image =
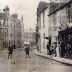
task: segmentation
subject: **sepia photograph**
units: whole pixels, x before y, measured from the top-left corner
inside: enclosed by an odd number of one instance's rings
[[[0,0],[0,72],[72,72],[72,0]]]

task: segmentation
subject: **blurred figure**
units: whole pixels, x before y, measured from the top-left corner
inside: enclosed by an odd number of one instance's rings
[[[9,58],[12,59],[13,49],[12,45],[11,44],[8,48],[8,60]]]
[[[48,41],[47,43],[47,54],[51,55],[50,54],[50,46]]]
[[[27,55],[30,59],[29,50],[30,52],[30,46],[28,44],[25,48],[26,56],[27,59]]]

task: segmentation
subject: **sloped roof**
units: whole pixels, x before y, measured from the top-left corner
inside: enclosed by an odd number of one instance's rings
[[[72,0],[69,1],[65,3],[60,3],[62,2],[58,3],[53,3],[55,2],[50,3],[50,8],[49,15],[50,15],[59,10],[66,6],[72,2]]]
[[[48,6],[47,7],[48,3],[41,1],[40,1],[38,5],[37,11],[37,15],[41,14]]]

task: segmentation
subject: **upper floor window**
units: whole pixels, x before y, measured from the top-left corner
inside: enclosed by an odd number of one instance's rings
[[[12,38],[12,34],[11,32],[11,36]]]
[[[56,21],[57,21],[56,17],[56,13],[53,14],[53,20],[54,28],[56,31]]]
[[[12,22],[11,25],[12,27]]]
[[[0,24],[1,26],[1,22],[0,20]]]
[[[43,27],[45,27],[45,12],[43,12]]]
[[[14,26],[15,28],[15,23]]]
[[[72,11],[71,8],[71,4],[67,6],[67,15],[69,23],[72,22],[72,13],[71,15]]]
[[[4,19],[3,26],[4,26],[6,21]]]
[[[43,48],[45,48],[45,32],[43,35]]]
[[[5,39],[6,37],[6,31],[5,33]]]

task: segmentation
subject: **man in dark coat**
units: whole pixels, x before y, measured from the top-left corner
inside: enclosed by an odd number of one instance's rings
[[[10,45],[8,48],[8,60],[10,56],[10,59],[12,59],[13,49],[14,48]]]
[[[47,54],[50,54],[50,45],[48,41],[47,46]]]
[[[30,50],[30,46],[28,44],[25,49],[26,55],[26,59],[28,55],[29,59],[30,57],[29,52]]]

